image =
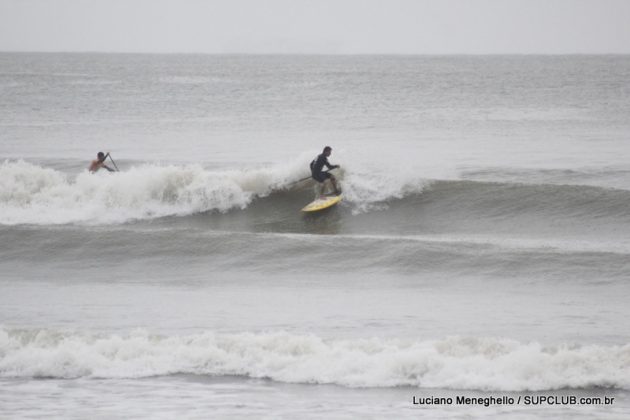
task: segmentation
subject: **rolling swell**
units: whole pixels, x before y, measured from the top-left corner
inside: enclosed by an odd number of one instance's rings
[[[510,183],[539,184],[568,185],[583,185],[630,190],[630,171],[625,166],[621,167],[607,166],[609,167],[591,167],[555,169],[543,168],[528,169],[524,168],[497,167],[469,168],[461,169],[459,175],[464,179],[485,182],[494,182],[498,181]]]
[[[320,235],[281,233],[224,232],[202,231],[196,229],[169,229],[77,228],[59,227],[50,229],[15,227],[3,230],[5,240],[0,247],[0,266],[7,277],[44,278],[51,267],[64,269],[71,274],[100,281],[111,277],[110,272],[125,281],[143,281],[148,278],[168,282],[177,282],[182,266],[193,277],[204,283],[216,280],[214,273],[244,272],[272,275],[279,273],[303,278],[318,272],[324,262],[330,277],[350,272],[370,274],[381,273],[412,275],[419,279],[486,277],[504,279],[549,280],[594,283],[627,279],[630,274],[630,246],[586,242],[534,240],[523,240],[435,235],[410,236],[356,235]]]

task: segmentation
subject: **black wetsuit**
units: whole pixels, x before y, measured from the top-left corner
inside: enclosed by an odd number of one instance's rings
[[[328,160],[324,153],[318,155],[316,159],[311,162],[310,166],[312,174],[312,178],[321,183],[332,176],[327,172],[323,172],[322,170],[325,165],[328,169],[333,169],[337,167],[337,165],[331,165]]]

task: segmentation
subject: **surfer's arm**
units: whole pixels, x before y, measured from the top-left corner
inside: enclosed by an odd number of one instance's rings
[[[328,160],[327,157],[324,162],[324,165],[330,170],[337,168],[339,168],[339,165],[331,165]]]

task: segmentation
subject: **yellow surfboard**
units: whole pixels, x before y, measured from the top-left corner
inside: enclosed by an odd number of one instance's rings
[[[323,198],[319,198],[315,200],[307,205],[301,210],[304,212],[314,212],[326,209],[338,203],[342,200],[342,195],[337,195],[335,196],[327,196]]]

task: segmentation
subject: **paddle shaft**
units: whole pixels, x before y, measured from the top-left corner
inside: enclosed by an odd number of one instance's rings
[[[305,181],[311,178],[312,178],[312,174],[311,176],[295,181],[288,185],[291,186],[300,182]],[[322,171],[322,173],[326,173],[332,170],[333,169],[328,169],[330,170]]]
[[[109,158],[114,166],[116,170],[116,171],[120,171],[119,170],[116,164],[110,154],[111,153],[107,153],[106,157],[110,157]]]

